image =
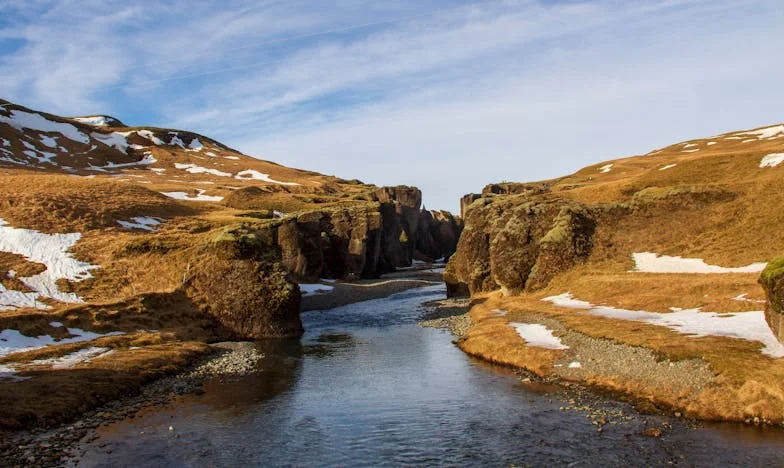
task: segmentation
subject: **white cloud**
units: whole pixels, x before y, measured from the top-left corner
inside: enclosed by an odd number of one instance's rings
[[[456,208],[458,196],[500,179],[529,180],[557,176],[600,161],[636,153],[683,139],[772,123],[780,119],[782,65],[771,53],[784,38],[780,25],[784,5],[775,0],[662,0],[647,2],[546,2],[515,0],[455,3],[442,0],[422,2],[332,2],[328,8],[318,1],[199,3],[181,1],[138,4],[94,2],[89,9],[75,9],[73,0],[39,6],[8,3],[0,8],[27,19],[0,31],[0,37],[24,38],[29,42],[0,60],[0,95],[66,113],[115,112],[123,120],[123,110],[151,116],[140,122],[191,129],[224,140],[228,145],[286,164],[382,184],[410,183],[423,188],[428,206]]]

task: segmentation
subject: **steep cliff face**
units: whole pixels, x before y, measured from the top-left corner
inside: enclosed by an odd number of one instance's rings
[[[770,262],[766,268],[762,273],[759,280],[766,294],[766,303],[765,314],[766,320],[774,334],[780,342],[784,343],[784,257],[778,257]]]
[[[563,199],[529,198],[525,194],[511,199],[497,199],[490,195],[475,200],[466,211],[465,226],[454,255],[449,262],[445,275],[449,296],[467,295],[501,289],[506,295],[515,295],[527,290],[539,289],[547,285],[554,276],[587,259],[591,252],[596,225],[593,214],[584,205]]]
[[[448,212],[429,212],[420,209],[421,193],[416,187],[382,187],[371,194],[371,201],[361,204],[334,207],[311,211],[282,220],[275,228],[277,238],[276,245],[280,252],[283,265],[296,276],[305,279],[330,278],[373,277],[410,265],[415,255],[432,259],[450,256],[455,250],[461,227],[459,222]]]

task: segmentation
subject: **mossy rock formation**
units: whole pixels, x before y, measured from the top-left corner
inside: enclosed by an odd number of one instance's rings
[[[767,297],[767,302],[765,312],[765,317],[775,336],[784,344],[784,257],[778,257],[770,262],[762,273],[760,277],[759,281],[766,293]]]

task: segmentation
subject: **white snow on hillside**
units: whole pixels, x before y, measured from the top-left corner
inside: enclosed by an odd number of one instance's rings
[[[598,171],[602,173],[606,173],[610,172],[613,166],[612,162],[611,164],[607,164],[599,168]]]
[[[56,137],[50,137],[45,135],[41,135],[40,138],[41,142],[46,146],[52,148],[56,148],[57,146],[57,142]]]
[[[327,294],[331,292],[334,288],[333,286],[320,284],[299,284],[300,290],[304,297],[322,294]]]
[[[669,169],[674,167],[678,164],[669,164],[664,166],[659,169],[661,171]]]
[[[190,152],[191,151],[201,151],[204,147],[198,138],[194,138],[188,146]]]
[[[49,307],[45,303],[38,301],[40,294],[36,292],[25,292],[7,289],[4,285],[0,284],[0,311],[5,310],[12,310],[23,307],[39,309],[45,309]]]
[[[701,150],[698,148],[696,149],[682,150],[682,152],[691,153],[696,152]]]
[[[761,342],[764,346],[762,353],[771,357],[778,358],[784,357],[784,345],[774,336],[765,319],[764,311],[754,311],[735,313],[725,313],[703,312],[699,309],[675,309],[670,313],[660,313],[620,309],[604,306],[595,306],[584,301],[576,300],[569,292],[556,296],[547,297],[541,300],[561,306],[586,310],[589,314],[615,319],[637,321],[669,328],[683,334],[692,335],[696,337],[712,335],[717,336],[723,336]]]
[[[569,347],[563,344],[559,337],[554,336],[552,331],[543,325],[534,323],[522,323],[510,322],[509,325],[513,327],[521,338],[523,338],[529,346],[560,350],[561,349],[568,349]]]
[[[222,177],[231,177],[232,174],[215,169],[207,168],[199,166],[195,164],[189,164],[175,163],[175,168],[185,170],[190,173],[195,174],[205,173],[214,175]]]
[[[0,331],[0,357],[6,356],[13,353],[29,351],[42,348],[47,346],[91,341],[98,338],[109,336],[123,335],[123,332],[97,333],[87,331],[77,328],[68,328],[67,331],[71,337],[58,340],[49,335],[42,335],[33,337],[24,335],[18,331],[13,329],[7,329]]]
[[[42,297],[50,298],[61,302],[72,303],[79,303],[83,301],[74,293],[67,293],[60,291],[56,284],[56,280],[63,279],[78,282],[92,277],[89,271],[100,267],[77,260],[67,251],[76,244],[81,237],[81,233],[57,234],[46,234],[33,230],[12,228],[0,217],[0,251],[21,255],[28,261],[45,265],[47,269],[39,274],[28,277],[19,277],[19,280]],[[17,305],[23,307],[28,306],[28,301]],[[14,304],[5,304],[10,307]]]
[[[709,146],[715,145],[718,142],[713,141],[709,141],[711,142],[707,142],[706,145]]]
[[[57,370],[74,368],[76,365],[89,362],[96,358],[105,356],[114,353],[110,348],[100,347],[88,347],[63,356],[51,358],[32,360],[24,366],[46,366]]]
[[[127,139],[128,135],[133,132],[114,132],[106,134],[94,132],[90,135],[95,139],[103,143],[108,146],[115,148],[123,153],[127,154],[127,150],[129,146]]]
[[[90,143],[90,138],[79,130],[73,125],[49,120],[37,113],[30,113],[18,110],[10,110],[10,116],[0,114],[0,122],[5,123],[18,130],[28,129],[45,132],[52,132],[59,133],[73,141],[85,144]]]
[[[155,136],[153,132],[149,130],[139,130],[135,132],[140,136],[149,140],[155,144],[156,145],[165,145],[165,142]]]
[[[683,148],[685,149],[686,148],[696,147],[698,145],[693,143],[687,143],[689,144],[684,144]]]
[[[117,220],[118,224],[128,229],[140,229],[150,231],[156,231],[155,227],[161,224],[161,222],[158,218],[148,217],[134,217],[129,221]]]
[[[188,201],[211,202],[218,202],[224,199],[222,196],[212,196],[204,195],[205,190],[198,189],[195,197],[190,196],[187,192],[161,192],[162,194],[175,199]]]
[[[784,137],[784,124],[782,124],[756,130],[739,133],[737,135],[751,135],[756,136],[759,140],[780,138]]]
[[[774,167],[778,165],[784,161],[784,153],[774,153],[765,156],[760,160],[759,166],[760,168],[769,167]]]
[[[640,253],[633,253],[632,256],[636,266],[634,271],[638,272],[657,273],[700,273],[704,274],[715,273],[757,273],[762,271],[767,264],[763,262],[761,263],[755,263],[742,267],[722,267],[705,263],[704,260],[697,258],[685,258],[674,256],[659,255],[651,252],[642,252]]]
[[[179,138],[178,133],[174,132],[169,132],[169,134],[173,136],[172,137],[169,143],[169,145],[176,146],[174,145],[184,148],[186,147],[183,141]]]
[[[270,178],[269,175],[255,170],[245,170],[237,173],[235,177],[236,179],[245,180],[257,180],[272,183],[283,185],[301,185],[293,182],[283,182],[275,180]]]
[[[110,122],[114,122],[114,120],[109,118],[105,116],[88,116],[84,117],[74,117],[71,119],[84,124],[96,127],[100,127],[109,126]]]
[[[89,165],[88,169],[105,172],[108,169],[113,169],[143,165],[148,165],[156,163],[157,159],[148,151],[141,160],[133,162],[125,163],[110,163],[104,166],[99,166]]]

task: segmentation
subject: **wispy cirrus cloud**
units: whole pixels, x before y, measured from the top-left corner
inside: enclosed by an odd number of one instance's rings
[[[96,2],[78,10],[74,1],[3,4],[0,9],[9,20],[0,20],[0,96],[61,113],[110,112],[125,120],[195,129],[253,154],[287,164],[382,184],[411,183],[422,187],[430,206],[455,209],[459,195],[500,179],[527,180],[555,176],[604,159],[636,153],[683,138],[781,120],[782,89],[779,83],[784,67],[776,58],[776,45],[783,42],[784,5],[775,0],[655,0],[650,2],[509,0],[484,1],[366,2],[344,0],[327,5],[313,0],[215,3],[195,2]]]

